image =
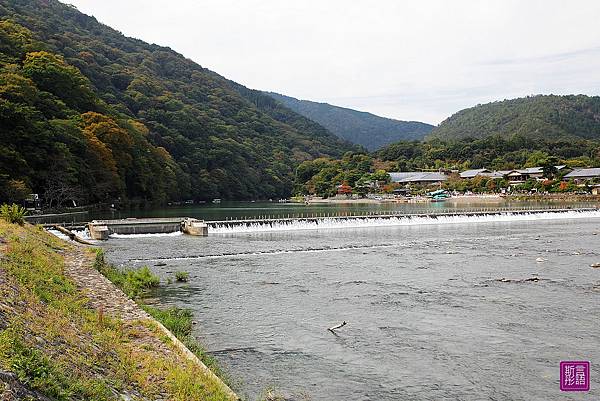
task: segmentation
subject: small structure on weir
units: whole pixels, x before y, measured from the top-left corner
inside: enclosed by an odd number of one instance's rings
[[[131,218],[115,220],[94,220],[87,225],[88,230],[92,239],[97,240],[107,240],[111,234],[147,234],[170,233],[180,231],[190,235],[199,236],[208,236],[208,226],[203,220],[199,220],[192,218],[180,218]]]

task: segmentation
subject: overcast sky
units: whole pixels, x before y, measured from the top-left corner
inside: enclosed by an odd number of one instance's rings
[[[456,111],[480,103],[535,94],[600,94],[600,1],[594,0],[376,0],[236,0],[66,0],[85,13],[129,36],[169,47],[207,68],[251,88],[278,92],[298,98],[331,103],[397,119],[422,121],[437,124]]]

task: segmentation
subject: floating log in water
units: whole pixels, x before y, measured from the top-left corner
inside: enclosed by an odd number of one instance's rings
[[[327,329],[333,333],[335,332],[335,330],[340,328],[346,325],[347,323],[346,321],[342,321],[344,322],[340,324],[329,328]]]
[[[86,245],[93,245],[93,244],[81,238],[66,228],[59,225],[54,225],[54,228],[67,236],[72,240]]]
[[[536,276],[532,277],[523,279],[515,279],[501,278],[494,280],[496,281],[504,283],[508,283],[515,282],[513,283],[530,282],[537,282],[541,280],[543,280]]]

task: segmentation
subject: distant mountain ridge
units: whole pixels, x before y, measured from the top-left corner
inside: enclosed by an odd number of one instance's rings
[[[391,143],[403,140],[422,140],[435,126],[417,121],[402,121],[381,117],[367,112],[363,112],[324,103],[302,100],[272,92],[264,92],[290,109],[322,125],[335,135],[348,141],[362,146],[371,151],[376,150]]]
[[[445,120],[428,135],[427,139],[454,140],[464,138],[484,138],[495,135],[507,137],[513,135],[520,135],[531,138],[542,138],[552,140],[569,138],[600,139],[600,96],[574,95],[559,96],[555,95],[538,95],[528,97],[494,102],[465,109],[454,114]]]

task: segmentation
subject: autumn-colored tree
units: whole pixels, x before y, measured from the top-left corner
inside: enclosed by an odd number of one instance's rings
[[[351,195],[352,193],[352,187],[346,182],[345,182],[338,186],[338,194],[343,195]]]
[[[19,203],[23,201],[31,193],[31,189],[23,180],[9,179],[5,190],[7,199],[9,203]]]
[[[33,46],[32,34],[29,30],[9,19],[3,19],[0,23],[0,52],[11,56],[20,59],[25,52]]]
[[[133,152],[134,142],[127,130],[121,127],[111,118],[105,115],[94,112],[87,112],[82,115],[83,123],[83,131],[88,138],[96,138],[102,142],[110,151],[120,177],[124,181],[127,172],[131,167],[133,159],[132,150]]]
[[[382,189],[384,193],[392,193],[394,191],[395,187],[395,186],[391,184],[387,184],[383,186]]]

